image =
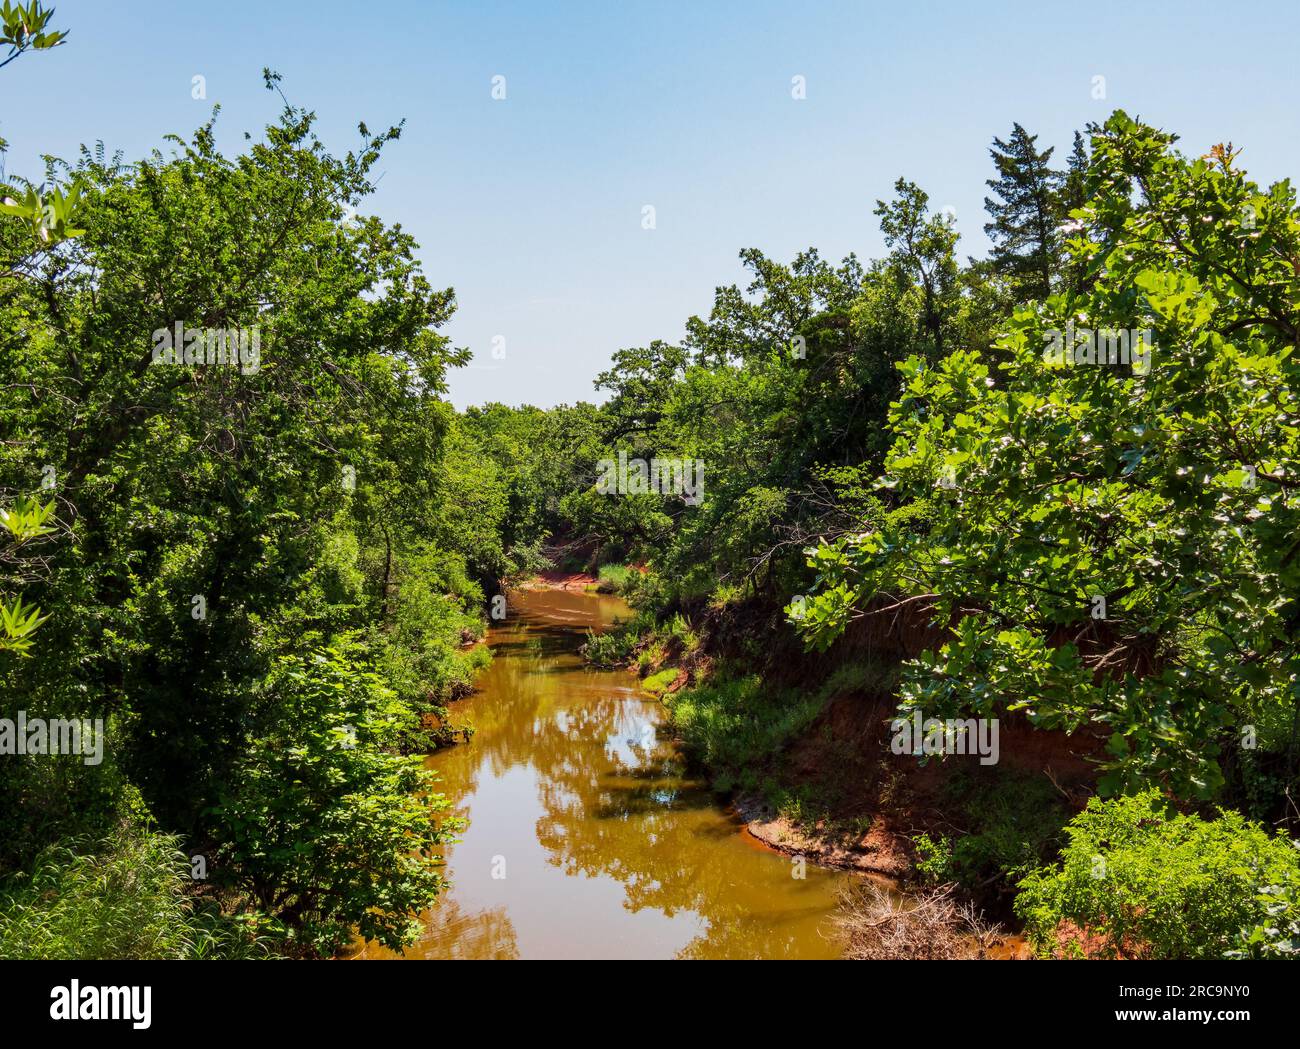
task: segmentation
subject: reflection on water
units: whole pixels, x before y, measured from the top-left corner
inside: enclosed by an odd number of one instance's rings
[[[478,728],[472,740],[428,758],[457,814],[469,820],[459,843],[449,847],[445,874],[453,885],[424,918],[425,931],[406,958],[836,957],[825,926],[841,876],[809,866],[803,880],[792,877],[792,860],[755,844],[700,781],[688,778],[663,725],[663,708],[642,694],[630,673],[589,669],[576,653],[588,626],[605,627],[628,610],[619,599],[555,590],[512,594],[509,619],[490,633],[495,662],[480,678],[479,691],[456,711]],[[371,943],[356,955],[365,958],[395,956]]]

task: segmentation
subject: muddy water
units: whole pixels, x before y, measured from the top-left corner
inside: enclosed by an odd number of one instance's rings
[[[456,716],[477,726],[473,740],[428,757],[444,792],[469,825],[446,853],[450,888],[423,919],[424,932],[406,958],[826,958],[838,956],[826,925],[842,875],[808,866],[803,880],[792,876],[792,861],[757,844],[700,781],[689,778],[665,728],[663,707],[640,692],[632,674],[587,668],[576,653],[588,627],[605,628],[629,610],[616,598],[561,591],[537,591],[512,594],[508,619],[488,638],[496,656],[473,697],[460,704]],[[358,952],[361,958],[394,956],[372,944]]]

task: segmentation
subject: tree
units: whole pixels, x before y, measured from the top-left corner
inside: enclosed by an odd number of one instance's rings
[[[99,839],[119,821],[154,825],[221,859],[232,906],[271,901],[277,921],[320,946],[336,941],[347,920],[395,944],[438,889],[431,854],[408,856],[407,844],[433,843],[424,780],[398,758],[431,742],[418,717],[463,684],[478,662],[459,651],[482,623],[482,591],[469,579],[450,519],[443,456],[454,413],[443,399],[446,369],[467,359],[436,331],[454,309],[454,292],[428,285],[408,234],[348,211],[372,189],[369,172],[399,128],[373,135],[360,126],[360,145],[340,158],[315,139],[313,114],[287,106],[262,139],[234,158],[216,150],[212,122],[133,166],[85,150],[76,168],[55,164],[53,194],[81,186],[84,234],[58,243],[19,223],[0,224],[0,492],[27,491],[45,474],[61,541],[25,579],[20,631],[28,631],[34,603],[49,617],[28,660],[6,660],[5,717],[19,705],[33,717],[103,718],[112,744],[97,768],[70,762],[24,762],[0,780],[0,870],[26,865],[49,842]],[[258,802],[259,769],[286,769],[287,748],[320,743],[296,738],[284,712],[308,701],[284,683],[283,660],[356,636],[365,653],[346,658],[346,688],[390,711],[401,731],[364,731],[336,770],[350,788],[346,799],[310,793],[273,828],[287,854],[310,857],[320,896],[304,902],[292,864],[277,864],[232,839],[233,802],[223,793],[238,776],[246,806]],[[309,850],[325,828],[309,812],[316,803],[321,822],[342,810],[375,835],[367,848]],[[166,338],[178,339],[179,359],[158,353]],[[359,877],[379,896],[351,892]]]
[[[1094,136],[1080,254],[1090,259],[1091,288],[1084,298],[1058,296],[1016,311],[995,348],[956,352],[934,366],[919,357],[904,364],[905,388],[890,414],[893,444],[882,481],[901,499],[929,499],[936,516],[930,529],[874,528],[811,553],[821,590],[796,622],[814,644],[829,645],[852,617],[904,609],[926,613],[947,641],[906,666],[901,706],[937,717],[1019,715],[1040,727],[1101,732],[1108,739],[1104,793],[1160,782],[1183,796],[1215,796],[1251,746],[1286,757],[1293,777],[1300,711],[1300,481],[1300,432],[1293,423],[1300,399],[1296,257],[1300,257],[1300,214],[1289,182],[1262,191],[1237,168],[1227,146],[1192,161],[1172,149],[1174,138],[1116,112]],[[1068,331],[1075,341],[1067,357],[1046,352]],[[1114,365],[1105,359],[1122,331],[1128,348]]]
[[[933,354],[941,357],[945,350],[945,330],[954,309],[958,270],[954,250],[959,235],[945,217],[929,214],[929,196],[915,184],[900,177],[895,184],[896,199],[890,204],[878,199],[874,214],[878,215],[886,244],[892,251],[891,259],[902,279],[919,283],[923,300],[921,321],[922,331],[930,338]]]
[[[411,940],[414,915],[428,905],[443,884],[437,870],[438,848],[457,824],[438,816],[447,806],[419,758],[392,753],[414,715],[365,663],[365,651],[347,637],[334,646],[280,658],[260,686],[250,715],[247,741],[212,807],[216,877],[230,888],[250,894],[267,918],[285,925],[303,948],[328,957],[349,943],[355,931],[396,950]]]
[[[1087,177],[1089,162],[1088,150],[1083,135],[1077,130],[1074,134],[1073,147],[1060,186],[1058,198],[1058,231],[1065,240],[1083,228],[1083,223],[1072,214],[1086,205],[1088,197]],[[1069,257],[1060,264],[1062,283],[1065,290],[1084,293],[1088,286],[1088,259],[1079,256],[1076,249],[1075,257]]]
[[[986,182],[999,199],[985,198],[985,208],[993,219],[983,227],[993,242],[991,257],[997,272],[1019,281],[1026,296],[1043,299],[1051,293],[1059,251],[1057,195],[1061,177],[1049,167],[1053,148],[1038,152],[1035,145],[1037,137],[1029,135],[1017,122],[1007,143],[995,137],[990,153],[999,176]]]
[[[79,186],[65,194],[56,188],[46,199],[31,185],[22,193],[0,185],[0,214],[16,219],[32,236],[30,247],[36,249],[6,266],[8,273],[0,270],[0,277],[13,277],[24,269],[33,256],[83,232],[72,223],[78,205]],[[0,45],[9,45],[9,53],[0,63],[0,69],[28,50],[48,50],[65,42],[67,32],[46,30],[55,10],[45,10],[39,0],[24,5],[6,0],[0,10]],[[11,546],[0,559],[7,570],[20,563],[19,550],[32,540],[56,531],[48,525],[55,508],[53,501],[45,504],[21,496],[8,510],[0,506],[0,525],[9,535]],[[25,656],[31,649],[31,634],[44,620],[38,608],[24,605],[20,595],[7,603],[0,591],[0,651],[11,650]],[[6,149],[4,140],[0,138],[0,155]],[[9,581],[0,579],[0,586]]]

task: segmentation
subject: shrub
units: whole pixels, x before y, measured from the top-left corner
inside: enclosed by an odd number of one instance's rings
[[[447,803],[418,759],[396,753],[416,717],[364,662],[364,651],[346,636],[330,647],[280,659],[261,688],[260,705],[241,755],[213,812],[212,838],[219,843],[217,870],[226,873],[227,884],[253,899],[257,910],[290,931],[293,950],[328,955],[345,946],[356,932],[394,950],[405,946],[418,933],[417,913],[429,906],[444,884],[437,871],[440,848],[457,822],[439,818]]]
[[[174,959],[257,954],[262,948],[256,940],[245,937],[233,921],[197,908],[190,889],[190,860],[180,851],[177,837],[126,829],[83,853],[66,846],[50,847],[39,856],[31,873],[14,878],[0,903],[0,957],[12,959]]]
[[[600,633],[590,629],[587,632],[587,639],[580,651],[585,660],[594,665],[604,667],[612,667],[625,665],[631,660],[638,637],[634,632],[622,628]]]
[[[928,833],[923,832],[912,837],[912,842],[917,854],[915,866],[918,875],[924,884],[936,886],[955,881],[952,841],[945,836],[940,836],[937,841],[931,838]]]
[[[1025,922],[1032,944],[1040,955],[1174,959],[1218,958],[1257,949],[1262,953],[1265,934],[1253,941],[1251,931],[1270,926],[1268,886],[1284,887],[1293,894],[1300,877],[1300,861],[1291,842],[1227,810],[1214,820],[1170,813],[1160,792],[1150,791],[1103,802],[1096,798],[1065,827],[1069,838],[1059,866],[1038,869],[1022,879],[1015,909]]]
[[[957,904],[951,885],[911,896],[906,900],[873,881],[865,880],[850,882],[842,893],[835,926],[847,958],[861,960],[897,959],[940,960],[985,958],[1000,935],[1000,928],[986,923],[970,904]]]

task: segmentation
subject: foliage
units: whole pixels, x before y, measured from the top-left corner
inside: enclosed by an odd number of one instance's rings
[[[954,868],[953,849],[951,840],[945,836],[941,836],[936,840],[926,832],[921,832],[911,838],[916,853],[915,870],[924,885],[937,886],[948,884],[956,880]]]
[[[435,868],[439,847],[455,823],[437,820],[446,804],[419,759],[394,755],[403,730],[411,728],[413,713],[362,663],[362,651],[342,638],[338,646],[280,659],[262,686],[242,760],[236,763],[212,810],[218,878],[254,899],[260,911],[291,930],[302,947],[328,956],[349,943],[354,931],[395,949],[410,941],[414,914],[428,906],[443,883]]]
[[[964,831],[951,841],[949,866],[941,881],[954,881],[969,889],[989,889],[990,885],[1009,892],[1020,877],[1055,855],[1062,841],[1062,830],[1068,815],[1061,797],[1046,778],[994,768],[979,773],[956,773],[945,780],[945,804],[953,810]]]
[[[180,851],[177,837],[123,828],[90,852],[80,853],[68,845],[48,848],[34,861],[32,873],[17,877],[0,899],[0,957],[15,959],[167,959],[254,956],[264,953],[265,945],[255,934],[197,902],[189,893],[192,862]]]
[[[1170,813],[1165,799],[1153,789],[1141,793],[1104,801],[1095,798],[1065,829],[1069,839],[1058,866],[1033,871],[1022,880],[1015,906],[1039,955],[1049,956],[1061,953],[1093,957],[1219,958],[1239,949],[1265,954],[1266,930],[1278,917],[1269,911],[1279,886],[1293,897],[1300,880],[1300,855],[1292,842],[1222,809],[1215,820]]]
[[[923,535],[886,525],[815,548],[809,561],[821,584],[797,624],[813,644],[827,646],[878,594],[925,613],[950,632],[947,643],[909,666],[902,704],[938,717],[1023,710],[1033,725],[1070,731],[1090,726],[1110,735],[1105,792],[1162,781],[1182,795],[1211,796],[1224,784],[1220,756],[1247,736],[1272,749],[1289,748],[1300,694],[1296,475],[1297,465],[1295,258],[1300,246],[1294,191],[1287,182],[1260,191],[1224,152],[1191,161],[1172,149],[1173,137],[1116,114],[1094,134],[1081,229],[1070,239],[1072,257],[1087,259],[1092,286],[1084,295],[1068,291],[1018,310],[992,351],[959,350],[936,364],[917,357],[900,366],[907,386],[889,416],[894,439],[883,481],[896,499],[925,498],[935,513]],[[1151,328],[1156,343],[1151,371],[1124,365],[1060,364],[1043,352],[1053,331]]]
[[[9,509],[0,506],[0,528],[7,532],[11,544],[0,553],[0,566],[20,574],[24,568],[23,547],[33,539],[51,534],[56,530],[47,524],[54,512],[54,502],[42,504],[33,499],[18,498]],[[0,652],[9,651],[25,656],[30,653],[33,632],[46,619],[35,606],[24,604],[21,594],[6,602],[0,592]]]
[[[0,875],[83,878],[67,843],[103,840],[127,818],[220,858],[210,884],[225,907],[274,924],[290,950],[328,953],[358,931],[398,947],[439,887],[436,847],[447,831],[417,760],[401,757],[445,740],[429,727],[483,664],[484,586],[512,556],[501,537],[507,502],[444,398],[446,370],[468,359],[436,331],[454,311],[454,292],[430,287],[408,234],[355,211],[373,187],[369,173],[400,127],[373,135],[361,124],[359,147],[337,157],[315,137],[313,114],[288,106],[238,157],[217,151],[213,121],[134,164],[85,149],[75,167],[52,160],[48,185],[8,191],[0,228],[0,571],[5,716],[102,718],[108,743],[100,766],[65,760],[8,762],[0,786]],[[242,334],[245,355],[232,363],[183,344],[176,364],[154,353],[179,324],[186,332]],[[26,8],[19,38],[4,7],[11,47],[57,43]],[[344,750],[332,729],[347,720],[359,730],[356,748]]]
[[[624,627],[600,632],[589,629],[587,633],[587,639],[581,649],[581,653],[586,661],[596,666],[605,667],[612,667],[624,665],[633,657],[639,638],[637,633]]]
[[[744,677],[712,682],[664,696],[675,726],[692,754],[718,773],[717,782],[721,790],[734,786],[751,789],[758,785],[757,762],[780,751],[783,745],[809,726],[824,706],[826,694],[768,687],[757,674]]]

